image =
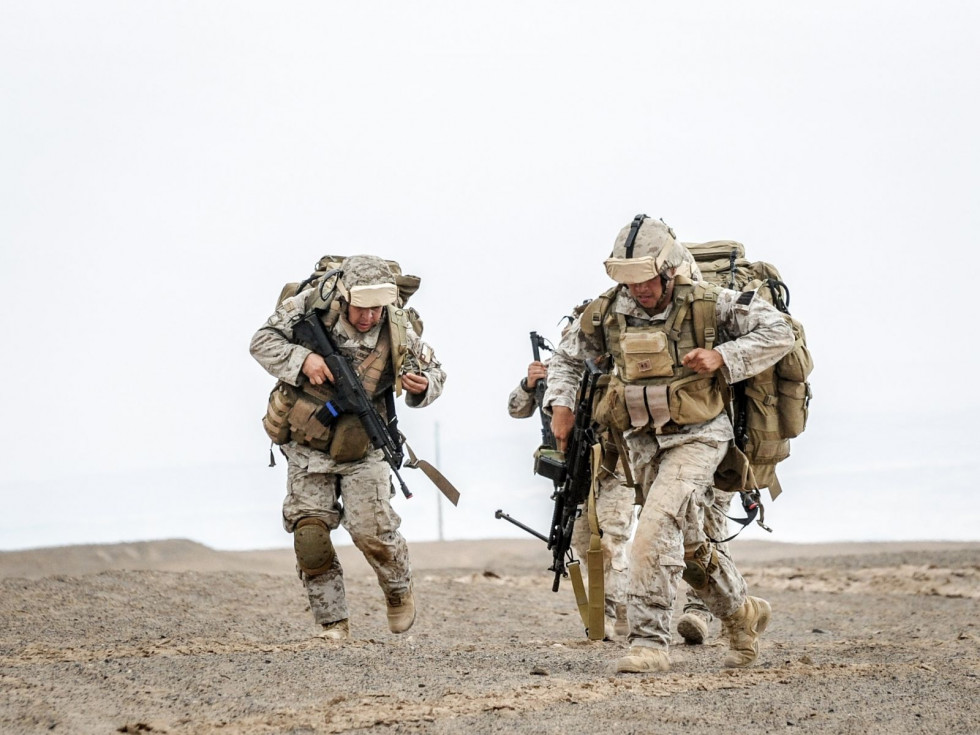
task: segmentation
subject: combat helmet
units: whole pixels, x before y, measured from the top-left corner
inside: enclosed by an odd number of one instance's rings
[[[341,275],[337,283],[337,287],[343,299],[353,306],[363,308],[370,308],[394,304],[398,297],[398,289],[395,275],[384,259],[370,255],[353,255],[344,259],[340,267]]]
[[[631,224],[622,229],[617,237],[610,257],[603,262],[609,277],[621,284],[642,283],[658,276],[667,282],[678,268],[684,268],[690,259],[684,247],[678,243],[674,231],[661,220],[655,220],[644,214],[638,214]]]

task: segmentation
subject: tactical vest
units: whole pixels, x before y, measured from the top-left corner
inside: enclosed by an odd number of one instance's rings
[[[332,384],[314,385],[302,377],[301,387],[292,386],[282,381],[278,382],[271,393],[263,425],[273,444],[283,444],[293,441],[330,454],[334,460],[344,462],[363,458],[370,449],[370,440],[356,416],[343,414],[329,425],[322,424],[316,417],[317,412],[335,396]],[[407,334],[408,316],[403,308],[390,306],[385,309],[386,315],[378,341],[373,349],[361,348],[351,362],[366,391],[373,399],[379,414],[387,420],[387,412],[384,398],[388,386],[380,387],[390,364],[393,375],[395,393],[401,395],[401,370],[407,355]],[[328,331],[334,327],[340,317],[341,304],[337,298],[325,302],[317,295],[311,308],[321,313],[321,320]]]
[[[724,411],[727,400],[727,386],[718,374],[701,375],[682,364],[682,358],[696,346],[711,350],[717,338],[715,309],[719,288],[707,283],[695,283],[679,275],[674,281],[671,312],[665,322],[635,327],[629,326],[625,315],[615,312],[611,307],[623,286],[614,287],[588,305],[582,313],[580,324],[586,334],[599,337],[605,351],[611,356],[616,369],[596,406],[596,420],[617,430],[649,430],[659,434],[676,432],[683,426],[709,421]]]

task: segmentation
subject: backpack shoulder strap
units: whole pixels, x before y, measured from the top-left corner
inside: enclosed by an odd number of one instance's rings
[[[401,395],[402,389],[401,371],[408,348],[407,326],[410,318],[405,309],[392,306],[388,306],[387,311],[391,351],[392,366],[395,377],[395,395]]]
[[[617,285],[604,293],[585,306],[581,313],[580,324],[582,331],[591,338],[597,334],[604,345],[605,339],[602,327],[607,318],[608,314],[621,286]]]
[[[710,350],[717,341],[717,321],[716,306],[720,287],[704,282],[699,282],[694,287],[692,307],[692,316],[694,323],[695,338],[699,347]]]

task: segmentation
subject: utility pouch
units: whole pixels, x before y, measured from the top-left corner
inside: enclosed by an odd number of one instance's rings
[[[290,438],[290,426],[288,420],[288,414],[296,402],[298,392],[291,386],[279,381],[270,393],[266,414],[262,420],[263,427],[273,444],[280,445],[287,443]]]
[[[775,365],[777,404],[780,435],[784,438],[793,438],[799,435],[805,430],[808,417],[808,407],[812,395],[807,379],[813,368],[813,362],[805,343],[805,336],[802,325],[794,319],[788,317],[796,339],[794,348]]]
[[[334,422],[324,426],[315,416],[323,406],[323,402],[316,400],[302,392],[297,391],[297,400],[290,410],[287,418],[291,431],[291,438],[298,443],[309,446],[320,451],[326,450],[329,445],[333,430]]]
[[[629,382],[654,377],[667,377],[673,375],[673,361],[668,348],[667,334],[663,332],[627,332],[622,336],[620,341],[625,365],[625,381]]]
[[[625,401],[623,382],[616,376],[610,375],[600,378],[599,388],[601,395],[596,402],[593,411],[593,418],[601,425],[622,432],[631,426],[630,417]],[[602,381],[606,381],[604,387]]]
[[[697,374],[672,382],[669,387],[668,396],[671,420],[680,425],[687,425],[703,423],[717,417],[725,409],[725,398],[718,377],[713,374],[704,375]]]
[[[335,462],[349,462],[363,459],[368,453],[371,447],[371,441],[361,422],[355,414],[342,414],[333,425],[333,434],[329,447],[328,454]]]

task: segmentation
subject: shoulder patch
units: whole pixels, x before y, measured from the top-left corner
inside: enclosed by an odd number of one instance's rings
[[[756,292],[753,290],[747,291],[741,293],[737,299],[736,303],[740,305],[749,305],[753,299]]]

